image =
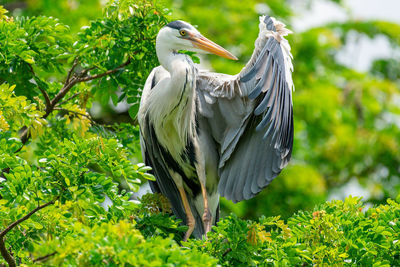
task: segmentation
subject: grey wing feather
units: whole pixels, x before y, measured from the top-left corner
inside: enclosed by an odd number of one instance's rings
[[[261,17],[260,22],[260,34],[256,41],[256,47],[250,60],[246,66],[238,75],[234,76],[205,72],[199,72],[196,91],[197,95],[199,113],[208,119],[214,139],[220,148],[219,175],[220,175],[219,190],[221,195],[236,202],[253,197],[271,182],[289,162],[291,155],[293,143],[293,123],[292,86],[291,73],[292,69],[290,48],[283,36],[288,33],[283,24],[269,17]]]

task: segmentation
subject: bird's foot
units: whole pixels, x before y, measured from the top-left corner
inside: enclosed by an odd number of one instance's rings
[[[211,213],[209,209],[206,209],[204,212],[202,219],[203,221],[205,232],[205,237],[207,240],[207,234],[210,230],[211,232],[212,222],[212,218]]]

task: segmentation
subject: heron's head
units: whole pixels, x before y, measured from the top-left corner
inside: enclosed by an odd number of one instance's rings
[[[169,23],[161,29],[157,37],[157,45],[162,45],[170,48],[175,51],[186,50],[201,53],[210,53],[233,60],[238,60],[235,56],[228,51],[222,47],[201,35],[198,30],[188,23],[183,21],[178,20]]]

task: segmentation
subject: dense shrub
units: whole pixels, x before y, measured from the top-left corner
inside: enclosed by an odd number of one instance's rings
[[[336,266],[345,265],[376,266],[396,266],[400,264],[400,204],[393,200],[388,199],[387,204],[372,208],[367,208],[357,197],[348,197],[344,202],[335,200],[315,207],[313,212],[299,212],[290,217],[286,222],[277,217],[262,217],[257,221],[243,221],[232,215],[227,217],[213,228],[213,232],[209,233],[208,240],[198,240],[189,242],[189,247],[211,255],[218,259],[220,264],[226,266],[287,265],[321,265]]]

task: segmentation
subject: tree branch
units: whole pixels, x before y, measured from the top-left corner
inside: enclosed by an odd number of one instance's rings
[[[56,106],[61,106],[61,105],[66,103],[71,100],[77,96],[81,94],[81,92],[77,92],[79,93],[76,93],[70,97],[63,101],[59,102]]]
[[[46,107],[46,111],[50,106],[50,100],[48,95],[46,91],[39,86],[38,87],[45,99]]]
[[[73,86],[80,82],[84,82],[103,77],[112,74],[116,72],[123,67],[127,65],[131,62],[129,58],[127,61],[116,68],[115,69],[109,70],[103,73],[90,76],[78,77],[74,77],[68,81],[66,81],[66,83],[62,89],[60,91],[51,101],[51,108],[46,113],[43,117],[44,118],[45,118],[53,111],[55,106],[69,91]],[[87,73],[88,72],[87,68],[86,70],[83,70],[81,74],[83,73]]]
[[[0,252],[3,257],[7,263],[8,263],[9,267],[15,267],[16,265],[16,263],[13,257],[9,251],[7,249],[4,242],[3,238],[0,238]]]
[[[95,122],[90,115],[89,115],[82,113],[71,110],[70,110],[63,108],[54,108],[54,110],[64,111],[65,112],[70,113],[81,116],[88,118],[92,123],[96,123]]]
[[[70,90],[75,85],[80,82],[84,82],[96,79],[112,74],[116,72],[122,68],[130,64],[131,62],[130,57],[126,62],[122,63],[122,64],[114,69],[106,71],[106,72],[98,74],[91,76],[85,76],[91,70],[95,68],[93,67],[89,68],[82,71],[76,76],[71,74],[78,63],[76,58],[74,62],[72,67],[67,76],[67,78],[62,89],[58,92],[56,96],[51,100],[48,108],[46,108],[46,112],[42,118],[44,119],[48,117],[52,113],[56,106],[60,101]],[[25,144],[29,139],[28,135],[29,131],[25,130],[21,135],[22,147],[16,151],[20,151]],[[70,97],[72,98],[76,96]]]
[[[42,117],[45,118],[53,111],[55,106],[69,91],[76,83],[78,83],[77,79],[78,78],[74,77],[69,81],[68,81],[53,99],[51,100],[50,105],[50,109],[46,111],[45,115]]]
[[[78,58],[78,56],[76,56],[73,62],[73,64],[70,70],[67,75],[67,77],[65,83],[65,84],[69,82],[72,74],[74,70],[78,64],[79,63]]]
[[[109,70],[103,73],[94,75],[93,76],[89,76],[78,78],[78,82],[82,82],[89,81],[95,79],[96,79],[112,74],[116,72],[120,69],[130,64],[130,59],[127,60],[127,61],[116,68],[112,70]]]
[[[85,76],[88,72],[96,68],[95,66],[88,68],[81,71],[78,76],[81,77]]]
[[[4,236],[15,227],[19,224],[28,219],[35,213],[40,210],[46,207],[55,203],[55,201],[60,197],[58,196],[53,200],[37,207],[26,215],[19,219],[15,221],[8,226],[2,231],[0,233],[0,250],[1,254],[6,261],[9,265],[10,267],[14,267],[17,265],[16,264],[15,260],[11,254],[7,249],[5,245]]]
[[[33,263],[44,261],[53,256],[58,253],[56,251],[52,253],[46,255],[33,260]]]
[[[46,106],[46,110],[50,108],[50,99],[48,93],[42,88],[41,87],[38,83],[37,86],[41,92],[45,100]],[[31,64],[27,63],[26,63],[28,66],[33,76],[36,77],[36,75]]]
[[[55,202],[59,197],[59,196],[54,199],[53,200],[46,203],[37,207],[30,212],[26,215],[10,224],[9,226],[2,231],[0,233],[0,238],[2,238],[11,230],[16,226],[22,222],[30,218],[33,214],[42,209],[46,207],[55,203]]]
[[[223,253],[222,258],[223,258],[230,252],[232,251],[232,248],[229,248]]]

